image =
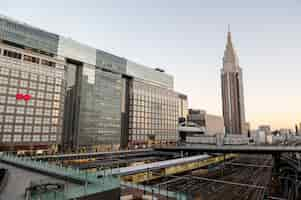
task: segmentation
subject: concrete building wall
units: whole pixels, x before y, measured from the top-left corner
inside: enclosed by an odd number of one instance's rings
[[[212,135],[219,134],[223,134],[225,133],[225,129],[223,117],[209,114],[206,114],[205,121],[206,119],[206,124],[207,134]]]

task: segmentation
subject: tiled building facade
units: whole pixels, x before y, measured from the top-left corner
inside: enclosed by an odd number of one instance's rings
[[[2,149],[14,149],[15,145],[27,149],[34,149],[36,145],[41,147],[59,143],[61,139],[63,120],[65,89],[65,71],[64,66],[61,62],[50,57],[35,54],[21,49],[13,48],[2,43],[0,46],[0,111],[0,143]]]

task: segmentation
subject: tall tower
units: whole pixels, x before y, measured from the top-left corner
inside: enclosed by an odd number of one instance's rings
[[[238,59],[234,48],[232,42],[230,28],[228,28],[228,31],[226,48],[224,52],[223,63],[223,67],[221,70],[222,97],[223,109],[223,114],[226,132],[226,134],[247,134],[245,118],[245,111],[244,102],[243,87],[242,70],[239,65]]]

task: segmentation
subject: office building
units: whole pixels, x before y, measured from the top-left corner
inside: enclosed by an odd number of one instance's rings
[[[126,148],[128,144],[145,144],[150,139],[160,143],[176,142],[176,125],[178,117],[178,95],[173,89],[173,78],[161,69],[155,69],[140,65],[121,57],[88,46],[68,38],[42,30],[0,15],[0,137],[0,145],[4,150],[33,149],[31,150],[44,149],[61,144],[64,151],[113,149]]]
[[[27,25],[18,23],[1,16],[0,21],[0,104],[0,142],[1,150],[7,150],[24,149],[31,150],[43,148],[58,144],[61,140],[64,105],[65,89],[65,65],[64,61],[54,55],[58,44],[58,38],[57,36],[38,29],[34,29]]]
[[[239,65],[238,58],[235,51],[232,43],[231,34],[230,30],[228,31],[226,48],[224,53],[223,62],[223,67],[221,71],[222,100],[223,110],[223,115],[225,124],[226,134],[247,134],[247,126],[245,118],[244,98],[243,89],[243,81],[242,70]]]
[[[129,120],[128,139],[130,147],[137,146],[145,146],[151,143],[175,143],[177,139],[178,104],[178,97],[177,93],[173,91],[173,78],[162,70],[148,68],[130,61],[127,61],[127,74],[132,77],[129,82]]]
[[[185,121],[187,120],[188,112],[188,99],[187,95],[179,93],[178,94],[178,114],[179,122]]]

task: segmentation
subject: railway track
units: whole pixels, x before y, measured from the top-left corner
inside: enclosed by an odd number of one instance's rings
[[[194,176],[187,174],[180,176],[172,176],[161,180],[161,181],[158,185],[172,191],[180,191],[190,195],[194,198],[198,198],[212,200],[218,200],[222,199],[231,200],[254,200],[263,199],[265,193],[270,181],[272,168],[272,156],[264,156],[242,156],[232,161],[235,165],[231,165],[231,161],[219,166],[222,167],[218,170],[212,171],[205,175],[199,176]]]

